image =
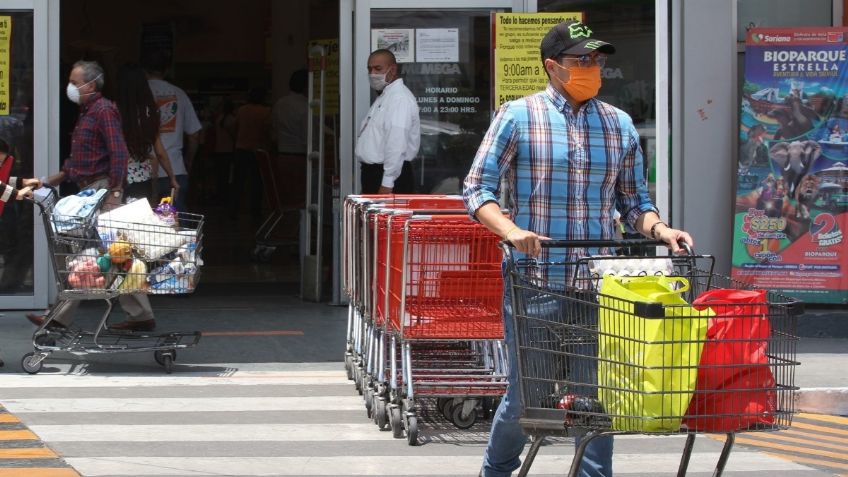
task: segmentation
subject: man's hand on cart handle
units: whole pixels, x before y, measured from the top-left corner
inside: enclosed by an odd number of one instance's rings
[[[660,223],[655,229],[655,233],[654,234],[656,239],[665,242],[673,254],[684,254],[689,253],[679,245],[680,241],[688,245],[691,250],[694,246],[694,242],[691,236],[687,232],[669,227],[664,223]]]
[[[503,239],[509,242],[519,251],[533,257],[538,256],[541,252],[540,240],[550,240],[549,237],[538,235],[530,231],[524,230],[514,225],[504,236]]]

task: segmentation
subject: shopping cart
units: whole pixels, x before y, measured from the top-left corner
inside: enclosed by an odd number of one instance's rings
[[[472,222],[467,215],[412,215],[407,217],[397,216],[389,230],[385,283],[386,333],[389,338],[389,419],[394,436],[401,437],[404,429],[409,445],[417,445],[419,404],[422,398],[433,398],[446,418],[460,429],[468,429],[478,420],[478,412],[492,408],[491,402],[503,395],[506,388],[505,358],[503,339],[501,253],[497,246],[499,238],[480,224]]]
[[[460,196],[409,195],[374,195],[354,195],[346,197],[343,207],[343,222],[342,226],[343,244],[342,250],[343,278],[343,289],[350,301],[349,306],[345,360],[348,378],[354,381],[360,394],[366,388],[367,372],[366,350],[373,337],[372,314],[375,304],[374,293],[375,261],[378,238],[374,229],[373,216],[383,210],[428,210],[437,212],[449,210],[458,211],[465,210]],[[370,416],[371,401],[366,397],[366,403]]]
[[[296,247],[298,243],[298,234],[290,232],[281,236],[277,230],[278,225],[288,215],[291,219],[284,222],[285,226],[290,228],[301,222],[300,211],[303,207],[303,194],[296,195],[299,191],[304,190],[302,184],[305,177],[297,177],[298,167],[291,165],[295,170],[283,170],[284,166],[276,159],[272,158],[268,151],[258,150],[255,153],[265,197],[271,212],[255,233],[255,245],[251,253],[251,259],[261,262],[270,262],[274,252],[280,247]],[[291,179],[285,180],[287,173]],[[293,186],[293,190],[285,185]],[[293,229],[298,230],[298,226]]]
[[[708,307],[688,305],[705,292],[748,290],[748,286],[714,273],[714,257],[693,254],[672,257],[626,258],[599,255],[611,250],[658,244],[639,240],[617,241],[545,241],[540,259],[522,258],[508,244],[502,244],[507,261],[518,347],[518,372],[523,409],[519,423],[534,440],[519,475],[526,475],[546,435],[584,436],[574,455],[569,476],[576,477],[587,443],[603,435],[628,434],[687,435],[678,474],[684,477],[697,433],[721,433],[727,436],[713,475],[722,475],[737,432],[782,430],[790,427],[794,410],[794,372],[796,365],[796,322],[803,309],[802,303],[774,293],[756,290],[765,299],[742,306],[733,300],[711,302]],[[649,300],[631,300],[609,293],[617,279],[603,276],[657,275],[648,281],[675,283],[685,304],[669,304],[662,293]],[[714,332],[722,326],[738,330],[724,335]],[[706,386],[704,376],[712,376],[712,384]],[[621,283],[639,283],[623,277]]]
[[[34,351],[23,355],[22,366],[27,373],[34,374],[40,371],[46,358],[55,352],[66,352],[76,355],[135,352],[153,352],[154,359],[170,374],[176,357],[176,350],[195,346],[201,338],[201,332],[172,332],[156,334],[113,330],[108,327],[113,300],[124,294],[184,294],[193,292],[200,278],[204,218],[200,215],[176,212],[171,225],[155,217],[137,221],[119,220],[117,215],[91,213],[88,217],[61,215],[55,208],[59,198],[57,190],[46,186],[46,194],[33,202],[40,208],[58,291],[57,302],[33,336]],[[73,325],[64,328],[52,327],[51,322],[74,301],[104,300],[107,308],[92,332]],[[99,210],[103,200],[93,208]]]

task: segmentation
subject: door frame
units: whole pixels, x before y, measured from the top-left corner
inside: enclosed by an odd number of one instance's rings
[[[55,89],[51,76],[58,62],[58,54],[54,57],[50,54],[53,49],[58,53],[58,1],[52,7],[47,0],[4,0],[0,11],[33,11],[33,167],[35,178],[47,175],[49,158],[54,157],[53,147],[58,144],[58,136],[51,127],[54,122],[50,119],[57,108],[51,107],[58,95],[50,94],[51,89]],[[52,276],[48,258],[46,236],[38,209],[34,207],[33,280],[33,295],[19,296],[6,295],[0,296],[0,309],[33,309],[46,307],[52,288],[50,284]]]

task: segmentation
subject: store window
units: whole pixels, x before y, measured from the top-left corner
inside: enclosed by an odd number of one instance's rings
[[[413,163],[416,191],[424,193],[460,193],[462,181],[470,168],[474,155],[491,120],[491,29],[490,10],[460,10],[438,11],[416,10],[414,16],[407,10],[373,10],[371,17],[371,49],[386,48],[394,51],[401,66],[401,73],[407,86],[416,97],[420,111],[422,135],[419,156]],[[361,76],[364,65],[357,65]]]
[[[0,10],[0,138],[10,146],[11,166],[8,172],[11,177],[33,177],[33,84],[34,66],[33,33],[33,11]],[[24,201],[6,202],[0,221],[0,295],[15,295],[30,296],[34,294],[33,273],[33,213],[31,204]]]
[[[611,57],[602,71],[603,85],[598,98],[627,112],[632,118],[641,138],[642,148],[645,156],[651,192],[654,199],[655,181],[654,167],[656,138],[656,77],[655,70],[656,20],[654,0],[636,0],[625,2],[606,0],[581,1],[569,0],[538,0],[538,12],[583,12],[585,23],[590,26],[595,36],[611,43],[616,47],[616,54]]]

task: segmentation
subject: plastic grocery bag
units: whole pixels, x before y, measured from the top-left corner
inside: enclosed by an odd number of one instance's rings
[[[776,405],[775,381],[766,352],[771,333],[768,315],[768,304],[765,290],[712,289],[702,294],[692,303],[696,308],[709,307],[716,315],[708,321],[707,339],[700,362],[695,395],[690,403],[684,423],[689,429],[710,432],[728,432],[773,424]]]
[[[621,277],[623,276],[603,276],[600,293],[598,372],[599,398],[607,413],[612,419],[612,430],[647,432],[677,432],[695,389],[698,368],[711,310],[699,311],[689,305],[680,294],[689,289],[689,281],[680,277],[653,276]],[[634,312],[636,302],[661,303],[663,316],[652,318],[637,316]]]

